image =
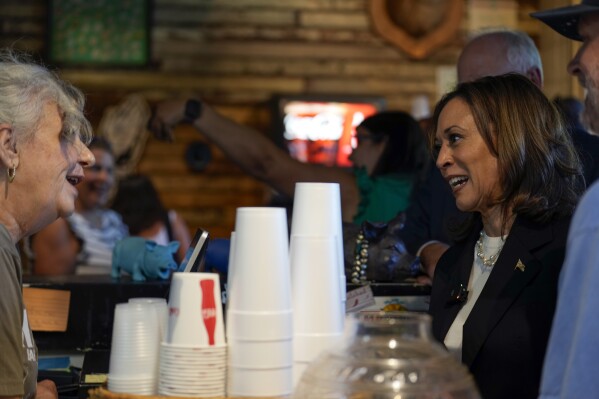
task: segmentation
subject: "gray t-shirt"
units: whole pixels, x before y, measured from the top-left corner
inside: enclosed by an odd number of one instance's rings
[[[20,258],[16,248],[6,228],[0,224],[0,356],[0,396],[21,396],[25,399],[35,398],[37,375],[37,351],[29,325],[24,307],[22,293],[22,275]]]

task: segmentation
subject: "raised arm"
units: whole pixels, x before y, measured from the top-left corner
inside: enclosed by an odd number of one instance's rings
[[[340,184],[343,217],[344,221],[351,222],[357,210],[360,199],[360,195],[354,175],[344,169],[304,163],[297,161],[292,158],[264,135],[254,129],[241,125],[218,113],[204,102],[200,102],[201,106],[200,116],[193,122],[193,126],[216,145],[233,161],[249,174],[271,186],[275,189],[289,196],[293,196],[296,182],[335,182]],[[172,100],[158,104],[154,118],[151,122],[151,129],[157,134],[163,137],[171,137],[172,127],[186,120],[184,115],[186,100]]]

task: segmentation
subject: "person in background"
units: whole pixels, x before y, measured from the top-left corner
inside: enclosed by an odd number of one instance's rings
[[[597,320],[597,309],[599,309],[599,295],[597,289],[599,282],[599,214],[597,205],[599,201],[599,183],[595,183],[589,189],[580,202],[572,221],[568,238],[566,258],[560,278],[558,292],[558,301],[545,360],[539,398],[544,399],[572,399],[596,397],[599,392],[599,372],[596,366],[599,355],[599,324]],[[599,132],[599,1],[582,1],[581,4],[534,13],[532,16],[541,20],[562,35],[573,40],[581,41],[582,45],[568,66],[568,72],[579,79],[581,85],[587,90],[582,120],[595,133]]]
[[[174,210],[167,211],[164,207],[154,186],[149,178],[143,175],[129,175],[119,181],[118,188],[111,207],[115,211],[120,214],[129,231],[130,236],[139,236],[155,242],[161,245],[166,245],[171,241],[178,241],[180,244],[177,256],[179,264],[183,259],[191,241],[189,230],[185,223]]]
[[[20,247],[24,270],[26,274],[44,275],[48,276],[55,275],[65,275],[74,274],[77,263],[77,255],[80,251],[83,243],[73,232],[65,219],[59,218],[39,232],[23,239]]]
[[[59,219],[29,239],[30,252],[33,259],[33,273],[40,275],[83,274],[107,274],[111,272],[112,252],[115,243],[128,235],[128,231],[119,214],[106,207],[115,181],[114,174],[114,160],[110,143],[101,137],[95,137],[88,146],[96,160],[96,164],[85,170],[85,179],[78,187],[78,196],[75,203],[76,211],[67,219]]]
[[[457,88],[443,97],[435,109],[430,140],[437,154],[436,165],[453,193],[458,209],[470,214],[455,245],[443,254],[438,263],[433,279],[429,311],[433,318],[433,334],[470,369],[484,399],[533,399],[537,397],[543,361],[557,297],[557,283],[563,260],[569,223],[580,194],[584,189],[584,181],[577,154],[558,111],[531,80],[519,74],[508,74],[459,84]]]
[[[465,215],[457,210],[450,191],[436,168],[431,168],[422,186],[415,194],[412,204],[406,212],[406,220],[400,236],[409,252],[420,257],[421,264],[429,276],[433,277],[436,264],[441,256],[453,241],[454,232],[451,226],[459,226]],[[539,88],[543,88],[543,72],[541,59],[537,48],[532,40],[526,33],[515,30],[496,30],[483,33],[471,39],[462,50],[457,64],[458,80],[460,84],[486,76],[492,76],[508,73],[517,73],[526,76]],[[599,137],[594,136],[579,128],[571,128],[569,132],[582,162],[585,180],[587,185],[599,178]]]
[[[57,387],[50,381],[37,382],[37,351],[29,325],[22,295],[22,275],[21,260],[16,248],[17,241],[38,231],[59,217],[69,216],[75,210],[76,186],[84,178],[83,168],[93,165],[94,157],[84,144],[91,136],[91,128],[83,113],[84,97],[78,90],[41,66],[36,65],[8,50],[1,50],[0,57],[0,184],[2,192],[0,196],[0,352],[0,399],[58,399]]]
[[[342,215],[343,222],[359,224],[366,220],[385,222],[407,208],[413,188],[425,167],[427,159],[426,145],[418,124],[409,114],[398,111],[381,112],[365,119],[357,128],[357,145],[349,158],[354,166],[353,170],[305,163],[295,160],[265,136],[250,128],[240,125],[218,113],[205,102],[195,99],[165,101],[157,105],[150,127],[159,137],[170,137],[172,128],[182,122],[191,122],[194,127],[222,149],[225,154],[251,175],[268,184],[281,193],[292,199],[296,182],[332,182],[340,184]]]

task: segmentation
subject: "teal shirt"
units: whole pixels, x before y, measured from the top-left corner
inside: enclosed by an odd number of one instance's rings
[[[406,210],[408,206],[413,186],[413,178],[408,175],[402,175],[398,174],[379,176],[373,178],[369,176],[365,168],[360,168],[353,171],[356,177],[357,184],[360,192],[360,202],[358,207],[358,211],[353,220],[354,224],[360,224],[367,220],[371,222],[386,222],[392,219],[399,213]]]

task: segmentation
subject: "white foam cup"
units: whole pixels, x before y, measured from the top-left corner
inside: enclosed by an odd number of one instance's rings
[[[229,367],[227,377],[227,395],[232,397],[234,396],[273,397],[289,395],[292,393],[293,383],[293,366],[259,370],[247,368],[233,367]]]
[[[166,342],[172,344],[196,346],[217,346],[225,344],[225,334],[222,308],[219,275],[214,273],[174,273],[172,277],[169,298],[169,315],[168,330]]]
[[[266,340],[290,339],[293,335],[293,313],[291,309],[273,312],[252,312],[229,310],[227,314],[227,336],[229,339],[233,338],[237,339],[261,341]]]
[[[343,250],[343,237],[340,190],[338,183],[326,183],[298,182],[295,186],[293,213],[291,227],[291,235],[323,235],[336,237],[337,251],[339,293],[342,304],[342,317],[345,312],[346,290],[346,281]]]
[[[237,209],[235,227],[234,264],[229,281],[231,285],[228,300],[228,310],[257,312],[272,311],[285,311],[291,309],[291,305],[287,226],[286,214],[283,208],[246,207]]]
[[[290,254],[293,307],[293,326],[295,334],[339,334],[343,332],[344,319],[342,305],[340,300],[337,262],[336,237],[330,236],[295,235],[291,237]]]
[[[271,368],[290,367],[293,362],[293,347],[292,338],[287,339],[266,341],[239,341],[234,339],[229,341],[228,364],[229,367],[239,367],[257,369]]]

